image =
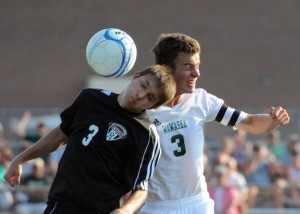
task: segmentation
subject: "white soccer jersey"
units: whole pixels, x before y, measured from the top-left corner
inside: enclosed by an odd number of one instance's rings
[[[162,154],[160,160],[152,178],[149,183],[149,192],[147,200],[173,200],[186,198],[201,194],[201,192],[207,192],[207,186],[203,172],[203,158],[204,136],[203,131],[204,123],[216,120],[225,125],[233,126],[242,120],[246,114],[235,110],[226,106],[223,100],[213,95],[208,93],[203,89],[197,89],[193,94],[183,94],[182,98],[178,104],[172,108],[164,106],[151,110],[147,111],[149,120],[155,124],[160,137],[161,142]]]

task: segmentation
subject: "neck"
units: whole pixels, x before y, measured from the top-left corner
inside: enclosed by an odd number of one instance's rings
[[[172,107],[176,105],[180,102],[181,98],[181,95],[177,96],[176,96],[173,100],[166,104],[165,105],[165,106]]]
[[[123,102],[122,93],[117,96],[117,101],[120,107],[125,108],[123,106]]]

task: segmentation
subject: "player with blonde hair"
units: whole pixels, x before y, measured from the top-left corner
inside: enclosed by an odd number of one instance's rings
[[[22,169],[22,163],[58,149],[63,143],[67,144],[65,150],[59,163],[57,172],[48,195],[48,205],[44,214],[68,214],[125,213],[133,213],[141,206],[147,195],[148,181],[152,175],[160,156],[160,142],[154,125],[147,120],[145,109],[152,108],[167,102],[174,97],[176,86],[173,76],[166,66],[153,65],[135,73],[131,82],[120,94],[101,89],[84,89],[77,97],[73,103],[61,113],[61,124],[30,147],[14,158],[4,177],[11,186],[19,186]],[[119,199],[129,191],[134,191],[130,199],[120,207]]]

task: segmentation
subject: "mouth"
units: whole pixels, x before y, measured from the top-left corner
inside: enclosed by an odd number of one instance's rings
[[[187,84],[192,87],[194,87],[196,83],[196,81],[194,80],[189,80],[191,81],[187,81]]]

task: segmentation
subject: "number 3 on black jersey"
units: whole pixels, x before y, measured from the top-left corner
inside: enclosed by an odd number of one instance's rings
[[[91,131],[87,136],[82,139],[82,143],[84,146],[88,146],[93,137],[96,135],[99,130],[98,126],[94,125],[91,125],[89,128],[90,132]]]
[[[173,152],[176,157],[183,156],[186,152],[185,144],[183,135],[179,134],[175,135],[171,137],[171,142],[173,143],[177,143],[178,149],[173,151]]]

